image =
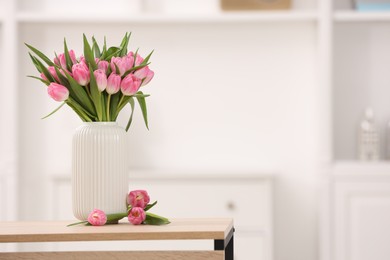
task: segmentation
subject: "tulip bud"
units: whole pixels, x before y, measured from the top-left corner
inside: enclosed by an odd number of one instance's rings
[[[138,53],[135,59],[135,66],[139,66],[144,60]],[[128,57],[132,57],[134,62],[134,54],[133,52],[129,52],[127,55]]]
[[[64,69],[68,68],[67,67],[65,55],[62,53],[60,54],[54,59],[54,63]]]
[[[67,67],[65,54],[63,53],[62,53],[58,55],[58,58],[54,58],[54,62],[56,65],[60,66],[64,69],[68,68]],[[76,55],[75,57],[75,52],[72,50],[71,50],[68,52],[70,57],[73,64],[76,64],[77,62]]]
[[[106,90],[108,94],[113,94],[117,93],[120,89],[121,77],[113,72],[112,72],[109,77],[108,76]]]
[[[135,76],[143,80],[141,87],[147,84],[151,81],[154,76],[154,72],[151,70],[150,70],[148,66],[147,66],[143,68],[138,70],[134,73]]]
[[[67,100],[69,96],[69,92],[67,88],[64,86],[57,83],[52,83],[48,86],[47,90],[48,94],[56,101],[60,101],[59,102]]]
[[[69,55],[73,64],[76,64],[77,62],[76,56],[74,51],[73,50],[69,50]]]
[[[122,57],[113,57],[111,60],[111,70],[112,72],[116,72],[116,67],[118,67],[120,76],[123,76],[124,73],[129,70],[133,67],[134,59],[133,57],[124,56]]]
[[[100,226],[104,225],[107,221],[107,217],[105,213],[101,210],[98,209],[94,209],[89,215],[87,219],[90,224],[94,226]]]
[[[134,95],[139,89],[141,85],[141,80],[132,74],[129,74],[122,80],[121,85],[121,90],[123,94],[123,95],[128,96]]]
[[[49,66],[47,69],[51,75],[52,75],[55,80],[55,81],[60,82],[58,76],[54,67],[55,66]],[[41,78],[47,81],[48,81],[47,77],[42,73],[41,74]]]
[[[104,71],[100,69],[94,71],[94,75],[96,80],[97,86],[100,92],[104,91],[106,89],[107,83],[107,77]]]
[[[96,64],[98,65],[98,69],[105,71],[103,72],[106,73],[107,73],[108,68],[109,64],[108,61],[102,60],[101,60]]]
[[[133,207],[130,211],[128,215],[128,219],[130,223],[134,224],[132,225],[137,225],[142,224],[142,222],[146,219],[146,215],[145,210],[139,207]]]
[[[90,75],[89,71],[84,64],[80,63],[79,63],[72,65],[72,71],[73,77],[77,82],[78,84],[82,86],[86,86],[90,81]]]
[[[139,207],[143,209],[144,209],[149,202],[150,202],[150,198],[146,190],[134,190],[129,193],[127,199],[127,203],[133,207]]]

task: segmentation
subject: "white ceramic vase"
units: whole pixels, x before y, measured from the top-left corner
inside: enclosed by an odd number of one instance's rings
[[[89,213],[94,209],[98,209],[102,210],[107,214],[126,212],[126,198],[128,190],[128,181],[126,143],[125,130],[114,122],[90,122],[82,124],[73,135],[72,160],[72,189],[73,213],[76,218],[83,221],[87,219]]]

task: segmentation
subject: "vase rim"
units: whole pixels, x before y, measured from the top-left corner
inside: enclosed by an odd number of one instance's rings
[[[102,121],[98,122],[83,122],[84,125],[102,125],[113,126],[118,125],[118,123],[114,121]]]

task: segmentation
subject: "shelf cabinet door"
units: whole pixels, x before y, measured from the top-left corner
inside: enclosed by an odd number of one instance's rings
[[[344,260],[348,259],[353,260],[386,260],[390,259],[390,249],[389,245],[390,237],[390,181],[377,180],[373,177],[371,181],[360,182],[355,180],[348,181],[336,182],[334,186],[334,210],[333,214],[334,222],[333,230],[334,234],[334,238],[333,243],[335,260]]]

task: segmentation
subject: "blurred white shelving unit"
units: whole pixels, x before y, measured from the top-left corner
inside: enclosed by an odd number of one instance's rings
[[[318,19],[317,13],[308,11],[274,11],[270,12],[262,13],[257,12],[253,13],[237,12],[225,13],[219,12],[208,14],[140,14],[129,15],[121,14],[118,15],[98,17],[81,14],[72,14],[74,15],[62,14],[59,15],[54,13],[47,14],[43,14],[31,12],[22,12],[17,14],[17,21],[21,23],[93,23],[107,23],[111,24],[126,23],[181,23],[196,23],[200,24],[207,23],[245,23],[268,22],[316,22]]]
[[[390,12],[362,12],[354,11],[350,10],[352,11],[336,11],[334,14],[334,18],[335,22],[344,23],[349,23],[358,22],[362,23],[371,22],[390,22]]]

